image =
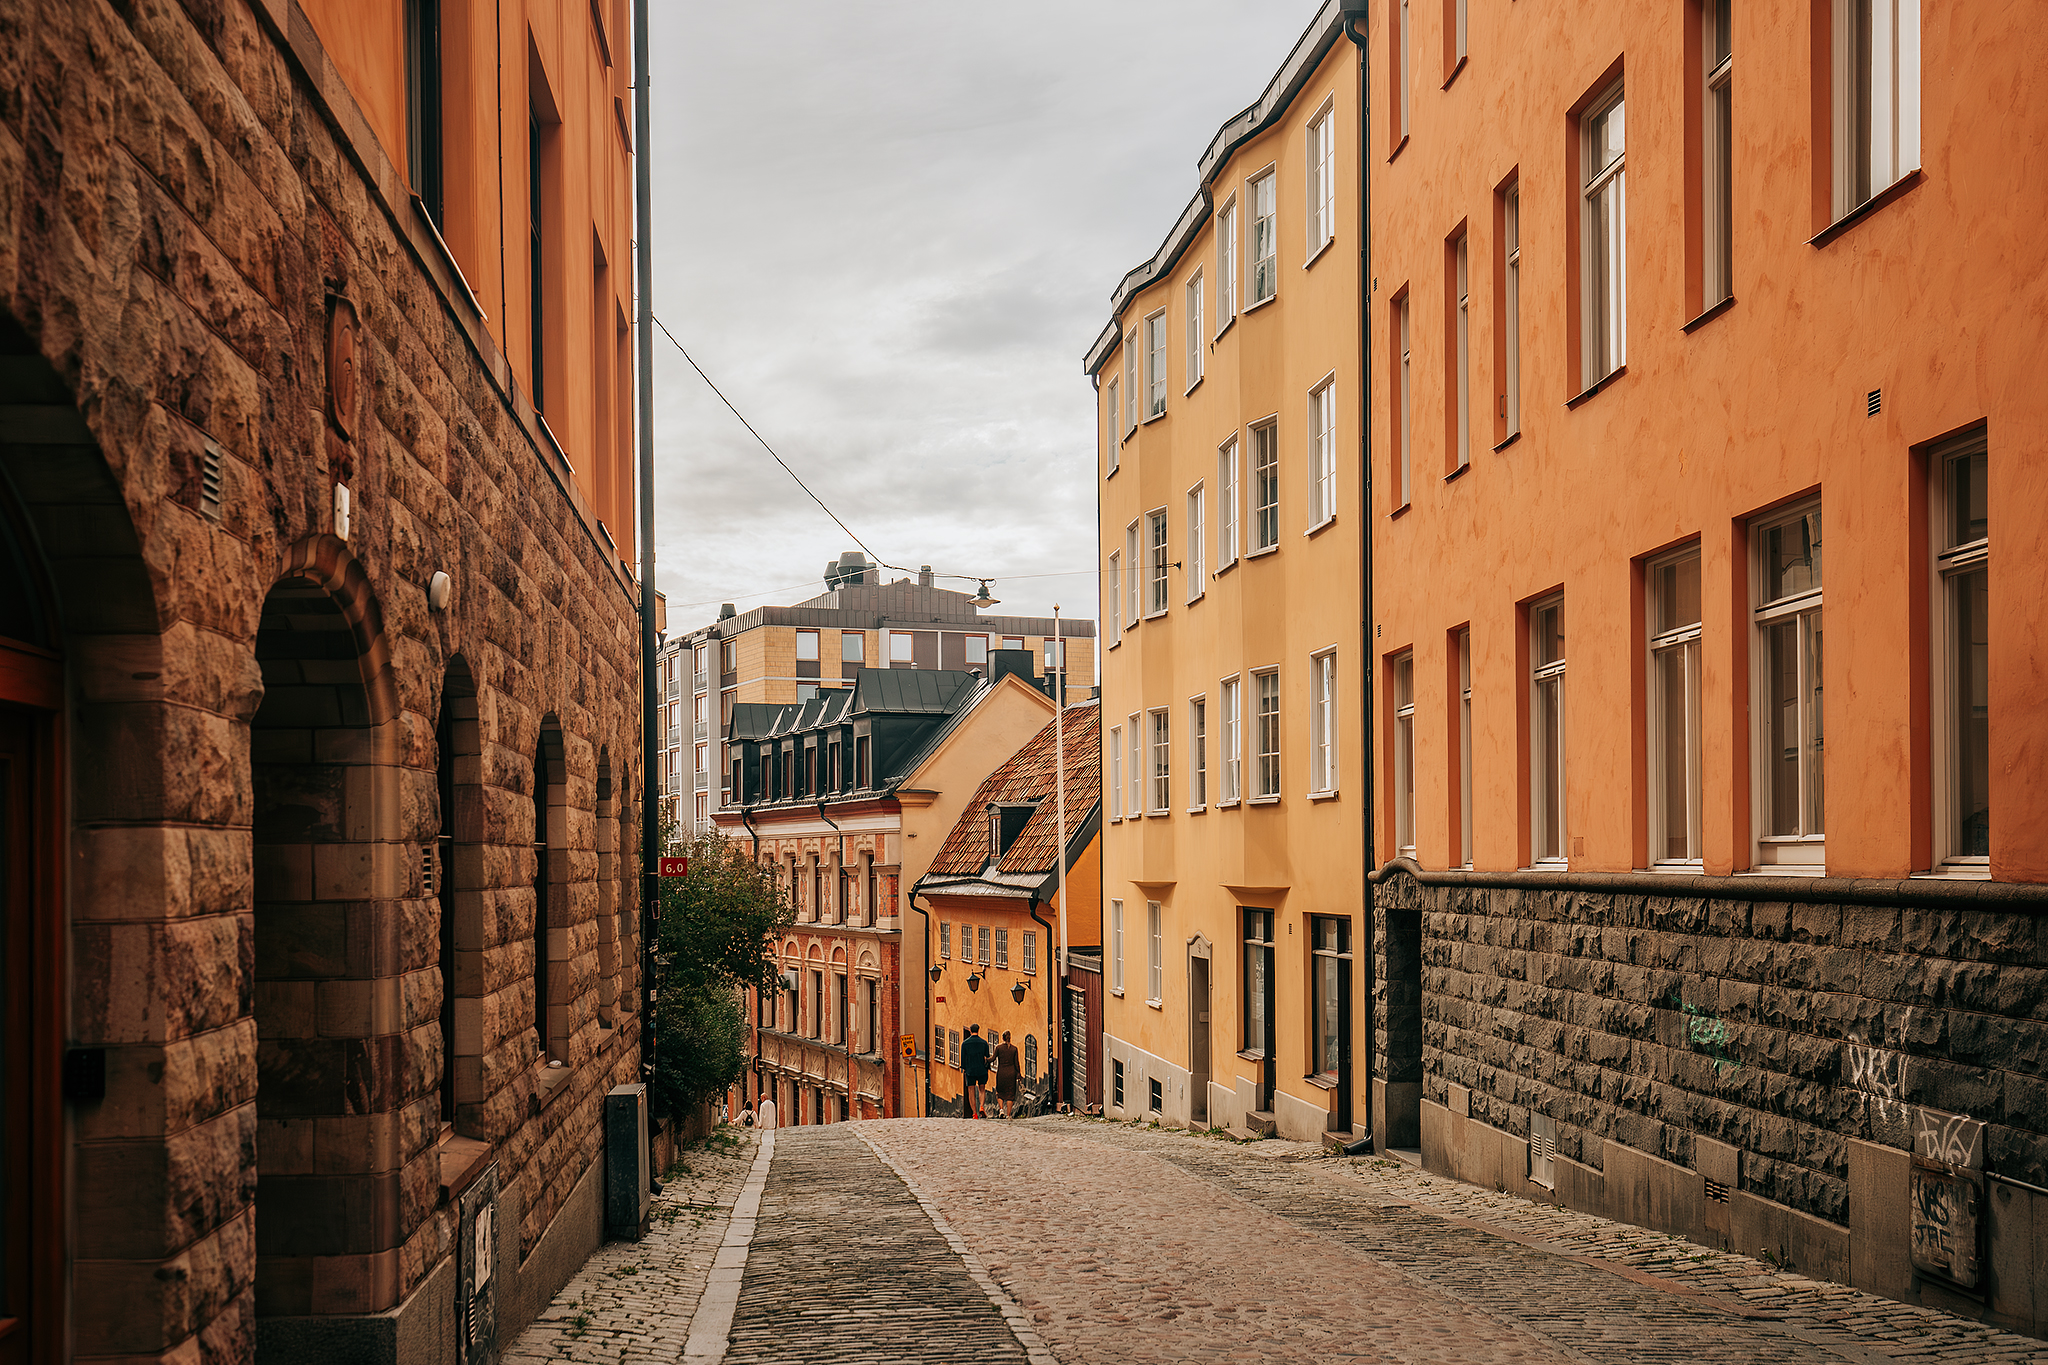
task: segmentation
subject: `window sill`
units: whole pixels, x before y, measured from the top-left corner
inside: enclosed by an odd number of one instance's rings
[[[1924,180],[1923,170],[1916,168],[1848,212],[1810,239],[1808,245],[1817,248],[1824,247],[1867,217],[1902,197]]]
[[[1141,420],[1140,426],[1147,425],[1167,417],[1167,411],[1163,409],[1159,411],[1149,414]]]
[[[1628,372],[1625,364],[1611,371],[1575,396],[1567,400],[1565,405],[1568,410],[1573,409],[1599,393]]]
[[[1220,578],[1236,566],[1238,560],[1234,557],[1210,573],[1211,580]]]
[[[550,1065],[545,1060],[536,1066],[535,1089],[539,1107],[544,1109],[550,1105],[556,1097],[564,1093],[570,1088],[567,1083],[572,1075],[572,1068],[566,1064]]]
[[[1411,504],[1405,501],[1396,507],[1388,514],[1389,520],[1396,520],[1403,516],[1410,510]]]
[[[1270,305],[1277,301],[1277,291],[1273,294],[1269,295],[1263,299],[1254,300],[1246,305],[1242,312],[1247,314]]]
[[[1317,246],[1304,262],[1301,268],[1306,271],[1313,267],[1334,245],[1335,241],[1334,235],[1325,238],[1321,244]]]
[[[1217,810],[1234,809],[1238,807],[1241,803],[1239,799],[1229,799],[1227,800],[1220,800],[1214,805]]]
[[[1517,870],[1522,872],[1539,873],[1564,873],[1569,871],[1569,863],[1564,860],[1540,860]]]
[[[1203,600],[1206,594],[1205,592],[1199,592],[1185,600],[1184,606],[1191,606]]]
[[[1909,880],[1982,881],[1987,882],[1992,879],[1989,865],[1945,864],[1932,870],[1909,874]]]
[[[1280,803],[1282,799],[1280,795],[1267,795],[1265,796],[1255,796],[1248,799],[1248,804],[1255,806],[1276,805]]]
[[[1162,608],[1145,614],[1141,621],[1150,621],[1159,619],[1164,617],[1168,614],[1169,608]]]
[[[1192,395],[1202,384],[1205,375],[1200,375],[1195,379],[1194,383],[1188,386],[1184,391],[1184,397]]]
[[[1509,434],[1506,438],[1492,446],[1492,452],[1497,453],[1502,452],[1520,440],[1522,435],[1522,431],[1518,430]]]
[[[1681,327],[1681,331],[1688,334],[1729,310],[1735,302],[1735,297],[1730,294],[1702,312]]]
[[[1337,521],[1337,517],[1334,513],[1325,517],[1313,525],[1305,529],[1302,534],[1304,538],[1313,538]]]
[[[1163,818],[1170,817],[1173,812],[1169,809],[1152,809],[1147,812],[1148,817],[1155,818]]]
[[[1409,135],[1404,132],[1387,156],[1386,161],[1391,164],[1401,153],[1409,143]]]
[[[1250,1062],[1261,1063],[1266,1060],[1266,1055],[1263,1051],[1239,1050],[1235,1055],[1240,1059]]]
[[[1310,1074],[1303,1077],[1304,1082],[1323,1091],[1333,1091],[1338,1088],[1339,1082],[1335,1077],[1331,1077],[1321,1074]]]
[[[1440,88],[1447,91],[1469,63],[1469,56],[1460,56],[1452,69],[1445,78]]]
[[[1208,807],[1204,804],[1192,805],[1186,809],[1186,813],[1190,815],[1198,815],[1206,813]]]
[[[1276,544],[1247,551],[1243,558],[1247,560],[1255,559],[1276,553],[1279,547],[1276,542]]]
[[[1733,873],[1736,877],[1805,877],[1820,878],[1826,875],[1824,863],[1788,863],[1784,864],[1761,864]]]
[[[1120,631],[1111,635],[1105,648],[1108,650],[1113,650],[1121,646]]]
[[[1234,311],[1230,316],[1226,318],[1222,326],[1209,341],[1212,348],[1231,330],[1236,320],[1237,315]]]
[[[1149,999],[1144,1002],[1147,1007],[1155,1010],[1159,1010],[1163,1012],[1163,1000],[1159,999]]]
[[[1111,465],[1104,476],[1104,481],[1106,482],[1114,478],[1120,469],[1120,463]]]
[[[1460,478],[1470,470],[1471,466],[1467,461],[1442,477],[1442,482],[1449,484]]]
[[[1646,871],[1651,875],[1689,875],[1696,876],[1704,874],[1703,860],[1684,860],[1682,861],[1668,861],[1653,863]]]
[[[1312,802],[1324,802],[1336,800],[1341,793],[1335,789],[1321,792],[1308,792],[1305,798]]]
[[[1110,993],[1113,997],[1120,998],[1125,997],[1126,992],[1123,988],[1117,987],[1112,987]]]

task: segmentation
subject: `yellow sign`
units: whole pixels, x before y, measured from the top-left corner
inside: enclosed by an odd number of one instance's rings
[[[904,1060],[913,1063],[917,1060],[916,1037],[910,1034],[902,1034],[901,1039],[901,1053]]]

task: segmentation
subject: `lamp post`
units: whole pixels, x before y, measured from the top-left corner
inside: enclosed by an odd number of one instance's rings
[[[1067,833],[1063,723],[1068,661],[1064,645],[1060,605],[1055,603],[1054,612],[1058,675],[1055,696],[1055,776],[1057,819],[1057,837],[1055,853],[1059,904],[1058,915],[1059,937],[1059,989],[1048,1002],[1048,1052],[1058,1058],[1061,1083],[1065,1080],[1064,1049],[1053,1050],[1053,1039],[1058,1037],[1057,1010],[1064,1001],[1069,973],[1066,880]]]

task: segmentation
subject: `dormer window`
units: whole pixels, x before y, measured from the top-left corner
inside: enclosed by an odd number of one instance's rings
[[[1009,850],[1030,820],[1037,807],[1037,802],[995,802],[987,807],[989,848],[988,861],[992,864],[1000,860]]]

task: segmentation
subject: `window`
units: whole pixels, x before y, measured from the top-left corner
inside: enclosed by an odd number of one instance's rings
[[[1169,712],[1163,708],[1148,712],[1151,756],[1150,767],[1150,811],[1154,814],[1165,814],[1170,806],[1170,733]]]
[[[1307,232],[1307,258],[1311,259],[1335,238],[1335,183],[1334,108],[1327,105],[1307,129],[1306,206]]]
[[[1269,909],[1243,909],[1243,955],[1244,973],[1240,1017],[1243,1022],[1242,1051],[1258,1059],[1272,1056],[1274,1036],[1272,1002],[1275,986],[1273,970],[1273,913]]]
[[[819,633],[814,630],[798,630],[795,637],[795,657],[798,662],[816,664],[819,660]]]
[[[1237,209],[1234,196],[1217,214],[1217,266],[1218,270],[1216,320],[1219,333],[1233,320],[1236,312],[1237,264]]]
[[[1240,680],[1233,678],[1223,682],[1221,691],[1222,741],[1220,753],[1223,803],[1234,804],[1242,797],[1240,760],[1241,752],[1241,711]]]
[[[1250,303],[1255,306],[1274,298],[1277,291],[1276,226],[1275,215],[1276,177],[1269,172],[1251,182],[1250,189],[1253,215],[1251,249],[1251,278]]]
[[[1311,1021],[1314,1074],[1334,1082],[1340,1075],[1349,1026],[1350,922],[1346,917],[1312,916],[1310,922],[1313,966],[1312,979]]]
[[[845,1046],[848,1042],[849,1015],[848,1002],[848,978],[842,973],[835,973],[835,1009],[831,1027],[832,1038],[838,1045]]]
[[[1703,89],[1701,174],[1702,277],[1701,308],[1706,309],[1732,296],[1732,59],[1730,39],[1731,0],[1704,0],[1703,7]]]
[[[728,641],[722,643],[721,652],[721,662],[722,672],[729,674],[737,672],[737,651],[736,642]]]
[[[1701,857],[1701,718],[1700,714],[1701,560],[1696,546],[1649,566],[1650,632],[1648,736],[1650,808],[1649,815],[1650,858],[1653,864],[1699,865]]]
[[[804,682],[797,685],[797,702],[806,702],[815,698],[819,691],[819,685],[812,682]],[[807,785],[806,791],[811,790]]]
[[[1001,647],[1006,650],[1019,650],[1027,648],[1025,637],[1003,636],[1001,640]]]
[[[960,1066],[961,1035],[958,1030],[947,1029],[947,1063],[957,1070]]]
[[[1451,426],[1454,436],[1457,469],[1469,466],[1471,456],[1469,246],[1469,233],[1460,232],[1453,249],[1452,307],[1454,319],[1454,344],[1452,348],[1453,382],[1446,388],[1453,404]]]
[[[708,744],[696,744],[694,758],[694,773],[703,774],[707,772],[708,754]]]
[[[1186,285],[1186,356],[1185,371],[1186,387],[1190,392],[1204,377],[1205,350],[1208,338],[1205,330],[1203,277],[1199,269]]]
[[[1147,1079],[1149,1112],[1156,1114],[1161,1113],[1163,1109],[1163,1084],[1161,1080],[1155,1077]]]
[[[1833,0],[1834,165],[1835,171],[1834,217],[1840,219],[1920,165],[1920,0]]]
[[[1145,319],[1147,382],[1147,404],[1145,414],[1147,420],[1161,416],[1166,412],[1168,375],[1167,366],[1167,323],[1165,311],[1161,310]]]
[[[985,968],[992,963],[991,944],[991,928],[985,925],[976,927],[976,939],[978,954],[978,965]]]
[[[952,960],[952,924],[942,920],[939,925],[939,955],[942,960]]]
[[[1252,455],[1252,530],[1255,550],[1269,549],[1278,546],[1277,428],[1272,422],[1251,429]]]
[[[1501,360],[1504,386],[1501,398],[1501,412],[1504,418],[1503,438],[1519,433],[1519,372],[1520,364],[1519,305],[1519,183],[1506,189],[1502,207],[1503,283]]]
[[[1197,697],[1189,702],[1189,739],[1190,761],[1189,784],[1189,806],[1196,809],[1204,807],[1207,801],[1207,778],[1208,772],[1206,699]]]
[[[1411,652],[1403,654],[1393,661],[1391,672],[1394,707],[1393,774],[1396,848],[1399,855],[1414,858],[1415,844],[1414,716],[1413,657]]]
[[[1821,512],[1817,504],[1752,528],[1759,588],[1754,653],[1760,667],[1758,797],[1759,863],[1817,863],[1823,861],[1824,814]]]
[[[1469,27],[1468,0],[1450,0],[1446,7],[1449,11],[1447,27],[1449,31],[1447,35],[1451,40],[1447,77],[1453,75],[1469,55]]]
[[[1395,72],[1397,120],[1394,130],[1397,145],[1408,137],[1411,131],[1411,71],[1412,29],[1410,0],[1397,0],[1397,46]]]
[[[1123,623],[1126,628],[1134,627],[1141,618],[1140,603],[1140,523],[1134,520],[1126,529],[1124,560],[1127,570],[1125,585],[1125,614]]]
[[[1122,726],[1112,726],[1109,731],[1108,753],[1110,766],[1110,817],[1112,821],[1120,819],[1124,816],[1122,774]]]
[[[1332,649],[1313,656],[1310,661],[1310,791],[1316,794],[1333,793],[1337,787],[1337,653]]]
[[[554,132],[560,125],[552,121],[544,124],[536,108],[529,116],[528,180],[529,196],[529,299],[530,383],[535,411],[546,412],[547,346],[549,323],[545,301],[547,293],[546,244],[543,224],[545,207],[557,201],[545,172],[560,152]]]
[[[1278,799],[1281,783],[1279,685],[1277,671],[1254,674],[1256,709],[1254,740],[1255,746],[1255,782],[1254,799]]]
[[[890,636],[890,659],[893,664],[909,664],[914,662],[915,654],[915,644],[914,635],[909,632],[891,631]]]
[[[859,665],[865,663],[865,633],[857,631],[842,631],[841,636],[841,662]]]
[[[1184,576],[1186,600],[1191,602],[1202,596],[1205,590],[1207,573],[1203,561],[1206,545],[1205,485],[1198,483],[1187,494],[1187,518],[1185,526],[1187,565]]]
[[[1454,645],[1459,667],[1459,696],[1456,714],[1459,750],[1460,857],[1461,865],[1469,868],[1473,861],[1472,676],[1471,635],[1469,627],[1456,632]]]
[[[1163,1001],[1163,939],[1161,905],[1156,901],[1147,901],[1148,962],[1147,995],[1148,1003],[1158,1004]]]
[[[1026,930],[1021,934],[1022,969],[1025,974],[1032,975],[1037,973],[1037,933]]]
[[[965,635],[963,642],[964,661],[971,665],[988,663],[988,637],[984,635]]]
[[[1239,498],[1238,465],[1239,452],[1237,439],[1234,434],[1218,451],[1218,497],[1216,507],[1216,561],[1219,571],[1235,563],[1239,552],[1238,534],[1239,530],[1238,516]]]
[[[1035,1034],[1027,1033],[1024,1041],[1023,1058],[1024,1080],[1028,1083],[1033,1083],[1038,1079],[1039,1051],[1038,1039]]]
[[[1138,363],[1138,332],[1134,327],[1124,338],[1125,361],[1123,379],[1125,411],[1125,436],[1135,429],[1138,424],[1140,401]]]
[[[1532,853],[1537,863],[1560,863],[1566,858],[1565,829],[1564,675],[1565,667],[1564,604],[1561,595],[1533,606],[1529,611],[1531,676],[1529,769],[1531,782]]]
[[[1121,439],[1118,428],[1121,388],[1119,378],[1112,376],[1107,385],[1105,407],[1105,435],[1107,454],[1107,472],[1113,474],[1119,469]]]
[[[993,964],[996,968],[1008,970],[1009,966],[1009,931],[1005,928],[995,928],[994,933],[994,955]]]
[[[1625,105],[1622,87],[1618,84],[1581,120],[1583,280],[1582,341],[1582,388],[1590,388],[1626,363],[1625,304],[1626,300]]]
[[[1393,329],[1397,342],[1397,409],[1396,414],[1398,462],[1398,508],[1410,505],[1412,490],[1412,365],[1409,303],[1405,289],[1393,301]]]
[[[1333,377],[1326,380],[1309,394],[1309,478],[1310,488],[1309,529],[1312,530],[1336,517],[1335,485],[1337,461],[1336,446],[1336,403],[1335,382]]]
[[[1125,1101],[1125,1066],[1121,1058],[1112,1061],[1113,1072],[1112,1095],[1111,1105],[1121,1110]]]
[[[407,0],[405,7],[408,158],[411,187],[436,227],[445,227],[442,175],[443,148],[440,31],[440,0]]]
[[[1143,734],[1140,717],[1133,713],[1128,718],[1128,767],[1127,814],[1134,818],[1144,812],[1143,777],[1144,773],[1143,744]]]
[[[1168,598],[1167,512],[1162,509],[1149,514],[1147,519],[1148,573],[1149,592],[1147,606],[1148,614],[1155,615],[1167,610]]]
[[[822,1040],[828,1037],[829,1033],[824,1016],[828,1009],[828,1002],[825,995],[824,974],[820,969],[809,972],[810,982],[810,1013],[808,1034],[812,1038]]]
[[[1110,904],[1111,961],[1111,986],[1114,993],[1121,995],[1124,991],[1124,902],[1119,899],[1111,899]]]
[[[1942,452],[1932,463],[1939,482],[1933,501],[1940,519],[1936,560],[1940,597],[1936,674],[1945,757],[1937,756],[1937,856],[1947,863],[1988,869],[1989,833],[1988,632],[1988,541],[1987,452],[1981,430]]]
[[[1049,670],[1064,671],[1066,666],[1065,655],[1065,642],[1056,636],[1044,639],[1043,650],[1044,667]]]
[[[1111,551],[1108,562],[1108,591],[1111,598],[1110,608],[1118,634],[1127,624],[1124,614],[1124,595],[1121,577],[1124,566],[1120,552]],[[1116,637],[1112,637],[1112,643],[1116,643]]]

